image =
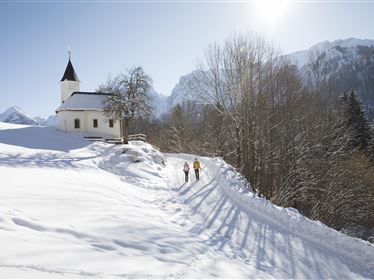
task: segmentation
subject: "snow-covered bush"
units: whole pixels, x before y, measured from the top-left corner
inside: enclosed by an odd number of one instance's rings
[[[143,169],[148,171],[146,172],[158,172],[164,167],[165,163],[165,158],[163,154],[156,149],[150,144],[139,141],[130,141],[129,144],[123,145],[114,145],[106,150],[106,152],[99,164],[100,167],[105,170],[122,176],[128,173],[129,165],[138,164],[137,169]]]
[[[164,165],[165,159],[163,154],[157,150],[151,145],[147,143],[145,143],[141,141],[130,141],[129,144],[125,145],[125,149],[124,147],[122,151],[123,154],[122,158],[126,158],[132,162],[142,162],[146,161],[156,163],[154,164]]]

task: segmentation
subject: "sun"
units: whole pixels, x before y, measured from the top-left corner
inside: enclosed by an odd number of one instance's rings
[[[264,22],[270,25],[273,25],[277,23],[283,18],[284,18],[289,7],[289,1],[287,0],[258,0],[254,2],[255,4],[255,12],[259,19]]]

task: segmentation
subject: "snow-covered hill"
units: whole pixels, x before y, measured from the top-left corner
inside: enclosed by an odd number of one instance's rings
[[[184,161],[192,162],[195,155],[169,154],[165,157],[151,146],[140,142],[133,142],[126,146],[126,152],[122,154],[122,147],[99,142],[92,143],[84,140],[80,134],[68,134],[46,127],[33,127],[0,123],[0,242],[1,246],[0,263],[0,276],[7,278],[62,278],[102,277],[135,278],[276,278],[343,279],[374,278],[374,246],[367,242],[346,236],[317,222],[311,221],[300,215],[296,210],[277,207],[250,192],[245,180],[221,159],[199,158],[202,165],[201,181],[197,182],[191,176],[189,184],[184,183],[182,168]]]
[[[18,124],[35,125],[39,125],[40,123],[28,115],[19,108],[16,106],[14,106],[9,108],[4,112],[0,114],[0,121],[3,122]]]

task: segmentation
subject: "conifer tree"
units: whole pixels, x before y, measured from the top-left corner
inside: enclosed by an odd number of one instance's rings
[[[351,93],[347,94],[343,97],[344,102],[346,102],[345,111],[346,122],[347,128],[351,129],[353,133],[353,138],[350,144],[352,149],[357,149],[363,150],[367,149],[370,141],[370,131],[367,118],[366,118],[363,107],[361,101],[355,92],[351,90]]]
[[[185,119],[182,107],[178,103],[172,110],[169,121],[168,127],[164,136],[164,140],[165,144],[167,150],[174,152],[184,152],[185,150],[186,127]]]

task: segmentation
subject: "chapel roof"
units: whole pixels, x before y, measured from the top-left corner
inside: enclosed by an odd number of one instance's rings
[[[89,92],[73,92],[71,96],[66,99],[56,110],[56,112],[61,111],[83,111],[87,110],[94,111],[101,111],[105,108],[103,104],[106,97],[112,93]]]

